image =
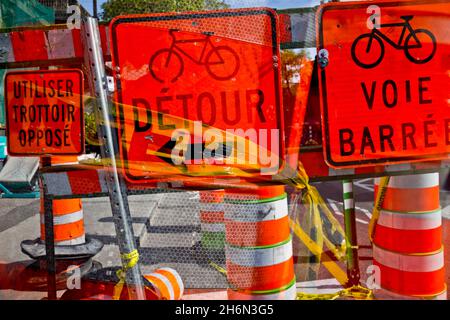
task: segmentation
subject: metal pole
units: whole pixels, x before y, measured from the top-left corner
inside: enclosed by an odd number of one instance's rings
[[[98,18],[97,9],[97,0],[93,0],[93,16],[94,18]]]
[[[353,180],[342,180],[343,188],[345,232],[346,236],[347,252],[347,267],[348,285],[353,286],[358,285],[360,281],[360,273],[358,261],[359,260],[358,255],[356,226],[355,207],[353,189]]]
[[[118,139],[114,139],[110,121],[111,113],[109,109],[107,85],[107,80],[105,71],[97,20],[91,17],[85,17],[85,24],[86,30],[85,34],[87,47],[87,52],[89,56],[89,64],[97,101],[96,106],[96,111],[97,119],[99,119],[98,130],[99,137],[101,142],[101,154],[103,159],[110,159],[110,169],[106,170],[108,175],[107,181],[112,212],[119,248],[121,255],[130,253],[137,249],[131,222],[131,218],[127,198],[127,190],[124,182],[118,174],[116,162],[116,153],[118,149],[116,145]],[[127,272],[127,282],[130,299],[145,300],[145,295],[142,277],[138,263]],[[128,262],[122,258],[122,263],[124,264]]]
[[[44,185],[41,191],[44,199],[44,215],[45,237],[46,260],[47,278],[47,292],[49,300],[57,300],[56,283],[56,260],[55,255],[54,232],[53,207],[53,201],[47,194],[46,190],[46,186]],[[50,157],[41,157],[41,166],[46,167],[50,166]]]

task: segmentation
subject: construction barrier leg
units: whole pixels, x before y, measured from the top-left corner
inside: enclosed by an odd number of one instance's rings
[[[428,299],[446,299],[446,289],[444,259],[441,224],[441,210],[439,200],[439,173],[431,173],[390,177],[377,223],[375,226],[373,242],[373,263],[380,268],[380,284],[382,289],[400,296]],[[379,179],[375,179],[375,195],[378,191]]]
[[[233,189],[226,190],[225,197],[226,260],[227,278],[229,284],[228,295],[229,300],[292,300],[296,299],[296,279],[294,273],[292,250],[292,241],[290,233],[287,200],[284,186],[275,185],[271,186],[261,186],[251,190]]]
[[[347,258],[347,269],[348,285],[349,287],[359,285],[360,281],[359,259],[358,254],[358,248],[356,227],[355,204],[353,190],[353,180],[344,180],[342,184],[343,186],[343,195],[344,213],[345,229],[347,244],[347,250],[346,254]]]

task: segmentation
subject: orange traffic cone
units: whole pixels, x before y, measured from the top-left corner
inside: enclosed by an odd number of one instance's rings
[[[53,203],[54,227],[54,237],[55,245],[76,245],[85,243],[85,236],[83,214],[82,204],[81,199],[65,199],[61,200],[54,200]],[[45,241],[44,197],[41,194],[41,208],[40,212],[41,220],[41,240]]]
[[[292,253],[292,244],[288,220],[287,196],[282,185],[259,187],[255,190],[226,190],[225,203],[226,253],[227,277],[231,287],[228,291],[228,298],[232,300],[294,300],[296,296],[296,279],[294,273],[294,269]]]
[[[78,259],[88,259],[98,253],[104,245],[99,240],[86,237],[84,227],[84,218],[81,199],[60,199],[52,201],[53,222],[54,226],[55,258],[65,260]],[[44,205],[45,201],[44,196],[44,192],[41,191],[40,223],[41,237],[35,240],[26,240],[21,243],[22,251],[34,259],[40,259],[45,257],[45,232]],[[52,166],[71,165],[78,164],[77,156],[59,156],[57,157],[52,157],[50,161]]]
[[[182,280],[178,272],[171,268],[159,268],[152,273],[148,275],[144,275],[144,277],[152,286],[159,300],[179,300],[182,298],[184,291],[184,285]]]
[[[200,210],[201,232],[201,244],[203,249],[207,252],[223,251],[225,246],[225,236],[224,213],[223,204],[224,190],[206,190],[199,192],[200,196],[200,204],[199,202]]]
[[[441,212],[439,200],[439,173],[434,173],[391,177],[385,193],[384,199],[374,233],[373,254],[374,264],[380,268],[380,284],[382,288],[397,295],[429,299],[445,299],[446,293],[444,259],[441,224]],[[375,179],[375,196],[378,191],[379,179]]]

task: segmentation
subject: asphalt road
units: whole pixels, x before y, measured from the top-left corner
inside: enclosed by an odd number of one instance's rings
[[[133,220],[133,227],[141,255],[141,268],[144,273],[149,273],[159,266],[169,266],[179,271],[183,278],[191,298],[202,298],[201,292],[219,290],[220,294],[209,298],[220,297],[226,284],[224,277],[208,262],[212,260],[223,266],[224,262],[223,252],[205,254],[200,245],[201,236],[198,209],[198,192],[161,194],[129,197]],[[39,199],[0,199],[0,273],[0,299],[40,299],[45,297],[45,292],[23,290],[13,286],[5,286],[2,278],[20,274],[19,270],[33,262],[20,251],[20,241],[27,239],[33,239],[39,236],[39,217],[38,213]],[[116,243],[114,227],[107,198],[83,199],[86,233],[103,241],[105,248],[94,258],[105,268],[113,268],[120,265],[119,253]],[[373,179],[355,180],[354,187],[356,206],[356,219],[359,250],[361,280],[364,284],[368,276],[366,271],[371,262],[371,252],[367,231],[373,204]],[[342,188],[341,182],[314,183],[334,214],[343,226]],[[340,286],[327,269],[321,266],[318,275],[319,282],[298,284],[299,290],[307,292],[327,292],[339,290]],[[450,230],[449,220],[450,216],[450,193],[444,190],[441,193],[441,205],[443,209],[443,230],[446,252],[446,265],[449,266]],[[380,294],[380,298],[392,298],[387,295]],[[338,264],[345,270],[345,263]],[[449,279],[449,270],[447,270],[447,284]]]

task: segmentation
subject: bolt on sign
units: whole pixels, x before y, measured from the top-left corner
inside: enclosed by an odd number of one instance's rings
[[[277,15],[273,10],[265,8],[253,8],[185,13],[171,13],[117,17],[111,23],[112,54],[116,85],[116,95],[121,159],[127,179],[132,182],[146,182],[153,173],[174,173],[187,172],[198,175],[225,174],[233,167],[257,174],[272,174],[279,171],[284,153],[283,122],[281,107],[281,93]]]
[[[14,156],[65,155],[78,155],[84,153],[84,126],[83,103],[83,76],[81,70],[43,70],[41,71],[26,71],[10,72],[6,74],[5,83],[5,101],[8,153]]]
[[[318,58],[321,68],[319,72],[325,159],[331,167],[355,167],[386,163],[409,162],[446,158],[450,150],[450,80],[449,76],[450,64],[450,1],[425,0],[410,1],[395,1],[329,4],[322,7],[318,14]]]

